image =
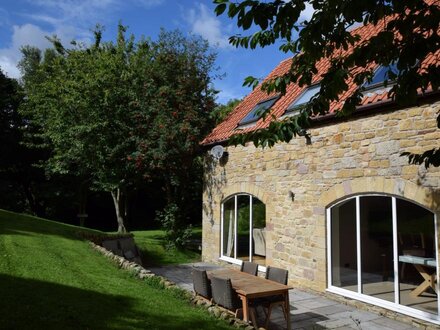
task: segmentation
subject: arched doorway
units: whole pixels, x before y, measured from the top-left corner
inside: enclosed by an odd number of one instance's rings
[[[337,203],[327,209],[328,257],[328,287],[330,291],[423,318],[440,321],[438,300],[437,243],[437,230],[435,213],[409,200],[389,195],[370,194],[353,196]]]
[[[221,208],[221,259],[235,263],[241,263],[241,261],[250,261],[255,262],[262,266],[266,265],[266,208],[264,203],[253,195],[242,193],[227,197],[223,202]]]

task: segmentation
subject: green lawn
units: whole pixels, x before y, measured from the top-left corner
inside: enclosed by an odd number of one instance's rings
[[[0,210],[0,329],[31,329],[141,329],[229,329],[225,322],[212,318],[206,311],[194,307],[174,293],[148,284],[132,276],[129,272],[118,269],[113,263],[91,248],[87,242],[79,238],[77,234],[79,228],[32,217],[12,213]]]
[[[180,264],[201,261],[200,251],[194,250],[185,250],[181,251],[177,250],[168,250],[165,248],[164,235],[164,231],[160,230],[152,230],[148,231],[133,231],[136,243],[142,252],[143,257],[143,261],[146,266],[152,266],[172,264]],[[193,231],[193,238],[201,238],[201,228],[195,228]]]

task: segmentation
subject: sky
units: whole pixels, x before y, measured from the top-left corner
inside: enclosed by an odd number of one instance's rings
[[[228,37],[241,32],[232,21],[225,14],[217,17],[214,12],[215,6],[211,0],[0,0],[0,69],[10,77],[19,78],[20,73],[16,66],[21,57],[20,48],[24,45],[30,45],[43,49],[51,46],[45,36],[57,35],[64,44],[69,44],[71,40],[75,40],[90,43],[93,38],[91,30],[99,23],[105,27],[104,41],[115,40],[118,22],[128,26],[128,32],[134,34],[136,39],[145,36],[155,40],[161,28],[172,30],[178,29],[186,35],[199,35],[208,40],[211,46],[218,54],[216,64],[219,70],[214,73],[222,78],[214,79],[214,86],[219,92],[217,101],[224,104],[231,99],[245,97],[250,91],[250,87],[241,87],[246,76],[263,78],[282,60],[289,56],[278,50],[278,44],[264,49],[252,50],[232,47],[228,42]],[[303,15],[304,19],[311,14],[308,8]]]

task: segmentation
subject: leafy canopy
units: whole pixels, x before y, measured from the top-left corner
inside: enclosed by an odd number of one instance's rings
[[[142,38],[136,42],[133,35],[126,37],[126,28],[120,24],[116,42],[101,42],[102,28],[96,27],[94,44],[87,46],[75,43],[72,48],[66,48],[55,38],[51,39],[54,47],[43,54],[37,49],[25,47],[21,64],[24,85],[27,96],[23,111],[32,124],[39,127],[43,143],[49,145],[52,151],[46,167],[53,173],[74,175],[90,184],[93,189],[112,193],[120,232],[124,230],[123,224],[127,211],[126,195],[137,185],[142,185],[149,181],[160,182],[163,186],[166,203],[188,208],[200,189],[201,182],[195,179],[201,170],[201,162],[197,157],[201,150],[198,143],[212,126],[211,112],[215,104],[211,73],[216,55],[210,51],[208,43],[200,38],[183,36],[180,32],[161,32],[156,42]]]
[[[230,37],[230,43],[235,46],[253,49],[279,43],[279,49],[294,56],[290,68],[286,74],[263,81],[260,87],[269,93],[274,92],[285,93],[288,85],[292,83],[302,86],[310,86],[313,76],[318,72],[316,64],[326,58],[330,63],[329,70],[320,77],[320,93],[309,102],[300,115],[281,122],[272,122],[268,128],[232,137],[231,142],[236,144],[251,141],[260,146],[272,146],[279,141],[287,142],[305,128],[310,127],[309,116],[314,115],[323,115],[329,113],[329,104],[349,88],[347,81],[353,81],[359,88],[347,99],[338,113],[346,115],[352,113],[362,98],[362,85],[367,81],[371,81],[376,65],[390,67],[391,64],[397,64],[398,74],[388,70],[388,77],[395,81],[388,94],[400,105],[411,105],[417,102],[418,92],[438,91],[440,83],[440,69],[438,61],[420,68],[424,59],[439,50],[440,40],[439,31],[440,13],[438,1],[410,0],[406,1],[396,0],[379,1],[375,0],[290,0],[258,1],[250,0],[240,1],[214,0],[217,15],[225,14],[235,20],[238,27],[245,31],[253,31],[246,35],[237,35]],[[381,26],[381,31],[367,40],[361,40],[354,26],[369,24]],[[315,10],[310,20],[302,20],[301,12],[306,9],[307,4]],[[247,77],[244,85],[256,87],[261,81],[253,77]],[[431,164],[438,164],[440,153],[436,148],[430,156],[437,157],[437,163],[427,160]],[[417,162],[418,158],[413,156],[412,161]]]

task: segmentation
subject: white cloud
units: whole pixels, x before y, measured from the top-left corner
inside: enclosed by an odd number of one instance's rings
[[[237,88],[229,88],[225,87],[221,88],[220,86],[219,90],[220,88],[219,94],[218,94],[216,99],[217,103],[221,104],[225,104],[229,101],[233,99],[243,99],[244,97],[249,91],[243,91],[242,89],[237,92]]]
[[[12,35],[10,45],[4,48],[0,48],[0,66],[7,75],[15,78],[19,77],[20,73],[16,66],[21,57],[20,48],[24,45],[29,45],[44,49],[51,46],[49,41],[44,37],[56,35],[61,40],[64,45],[69,45],[70,41],[75,40],[86,44],[90,43],[93,37],[90,30],[98,23],[104,24],[112,19],[112,14],[124,7],[134,5],[146,9],[163,4],[164,0],[50,0],[27,0],[35,9],[31,12],[26,11],[25,5],[21,9],[20,15],[31,20],[35,24],[16,25],[12,27]],[[5,23],[8,17],[8,13],[0,8],[0,26],[5,25],[10,25]],[[43,30],[39,25],[50,26]]]
[[[145,8],[149,8],[153,7],[158,6],[164,3],[164,0],[134,0],[134,3],[139,5]]]
[[[0,50],[0,70],[7,76],[13,78],[17,78],[21,75],[17,67],[17,63],[11,58],[5,55],[2,55]]]
[[[199,4],[197,8],[190,10],[186,19],[190,25],[192,33],[201,35],[204,38],[210,42],[210,44],[218,46],[220,48],[225,48],[230,47],[228,40],[228,36],[222,32],[229,29],[222,26],[221,21],[203,4]]]
[[[49,41],[44,36],[49,34],[42,30],[37,26],[30,24],[26,24],[21,26],[14,25],[13,28],[12,41],[9,47],[0,49],[0,66],[3,72],[9,76],[14,78],[18,78],[20,74],[16,66],[21,56],[20,49],[23,45],[29,45],[41,48],[46,48],[50,46]]]
[[[5,10],[1,8],[0,9],[0,26],[3,26],[9,24],[10,19],[9,18],[9,13]]]
[[[31,0],[30,2],[34,5],[41,7],[44,11],[44,15],[37,14],[31,17],[35,19],[39,18],[46,22],[57,25],[60,24],[72,24],[76,26],[89,25],[90,23],[94,23],[105,15],[107,11],[118,6],[118,1],[114,0],[81,0],[77,1],[69,0]]]
[[[0,51],[0,66],[3,72],[10,77],[17,78],[20,76],[20,72],[16,66],[21,58],[21,54],[20,50],[22,46],[28,45],[36,47],[40,49],[45,49],[51,47],[51,43],[47,40],[46,36],[51,36],[56,35],[64,44],[68,44],[74,37],[75,30],[68,27],[63,27],[57,30],[50,31],[46,31],[35,25],[31,24],[26,24],[19,26],[17,25],[13,26],[13,30],[11,43],[9,47],[1,48]]]
[[[148,9],[162,4],[165,0],[128,0],[124,1],[118,0],[27,0],[31,3],[43,9],[44,14],[39,13],[26,16],[60,27],[61,24],[73,25],[78,28],[89,28],[99,22],[107,20],[109,14],[117,11],[124,7],[133,5],[142,7]]]

